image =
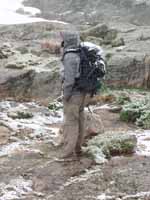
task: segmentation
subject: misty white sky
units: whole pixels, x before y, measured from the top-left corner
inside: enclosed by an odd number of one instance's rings
[[[0,0],[0,24],[13,24],[24,23],[28,23],[37,21],[41,21],[44,19],[36,18],[30,17],[35,15],[35,14],[40,12],[41,11],[35,8],[28,7],[24,7],[22,4],[23,0]],[[15,11],[20,8],[22,8],[26,11],[30,12],[32,14],[28,15],[22,15],[15,12]]]

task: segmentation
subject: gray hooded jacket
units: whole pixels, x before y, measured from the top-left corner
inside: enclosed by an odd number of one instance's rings
[[[75,52],[70,52],[65,54],[62,60],[63,66],[63,74],[63,86],[64,98],[67,98],[71,96],[72,95],[80,94],[81,93],[73,88],[75,81],[75,77],[76,79],[79,75],[79,69],[80,59],[79,55]],[[68,50],[74,50],[78,48],[79,46],[80,40],[78,34],[74,33],[64,33],[63,37],[64,41],[64,52]]]

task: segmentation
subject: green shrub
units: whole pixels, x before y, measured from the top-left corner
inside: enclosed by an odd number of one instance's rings
[[[55,101],[51,103],[50,102],[48,106],[49,110],[53,111],[57,111],[63,108],[63,107],[62,103]]]
[[[128,122],[135,122],[137,118],[139,118],[141,114],[140,112],[141,112],[139,108],[139,105],[137,104],[129,103],[125,105],[122,110],[120,114],[121,121],[122,120]]]
[[[129,154],[133,153],[136,146],[137,141],[135,136],[122,132],[116,133],[114,132],[110,133],[101,134],[95,137],[88,141],[87,147],[85,147],[85,151],[97,162],[95,163],[102,163],[107,159],[111,158],[113,156],[124,154]]]
[[[118,96],[117,97],[116,102],[120,105],[125,105],[123,104],[127,103],[131,101],[129,96],[125,93],[122,94]]]
[[[137,119],[136,123],[137,125],[142,127],[146,129],[150,129],[150,110],[148,110],[144,112],[143,113],[140,117],[140,118]]]
[[[29,119],[33,117],[33,114],[31,112],[25,111],[18,111],[14,112],[10,112],[7,114],[9,118],[10,117],[13,119]]]
[[[143,128],[147,129],[150,128],[150,97],[146,97],[145,99],[128,103],[129,104],[124,105],[122,110],[120,114],[121,121],[122,120],[128,122],[133,122],[137,125],[142,127]]]
[[[18,118],[19,119],[28,119],[33,117],[33,114],[29,112],[23,111],[19,111],[17,112]]]

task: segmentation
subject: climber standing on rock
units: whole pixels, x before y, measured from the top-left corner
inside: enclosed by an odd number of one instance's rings
[[[80,38],[78,33],[74,32],[66,32],[62,34],[63,40],[62,44],[63,48],[63,55],[62,57],[63,69],[61,72],[63,83],[63,97],[64,115],[64,119],[62,131],[63,137],[64,139],[61,153],[60,158],[66,158],[81,154],[81,149],[83,142],[85,131],[84,119],[84,115],[85,99],[87,94],[90,94],[92,96],[95,94],[99,86],[97,76],[98,72],[103,77],[105,73],[105,67],[104,63],[102,59],[99,61],[102,69],[100,73],[98,70],[100,69],[94,69],[91,65],[91,60],[89,64],[87,59],[90,55],[86,57],[86,51],[92,47],[92,51],[95,49],[94,46],[90,46],[87,48],[86,44],[80,43]],[[101,56],[97,54],[99,51],[97,48],[96,53],[96,57]],[[84,70],[83,68],[84,65]],[[89,70],[90,67],[90,72]]]

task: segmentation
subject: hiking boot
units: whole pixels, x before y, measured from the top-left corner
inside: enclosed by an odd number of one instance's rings
[[[82,156],[83,153],[81,149],[79,150],[77,150],[76,153],[77,156]]]
[[[69,153],[59,153],[61,154],[57,156],[61,159],[69,158],[76,157],[76,154],[73,152]]]
[[[76,146],[76,150],[75,151],[77,156],[81,156],[83,152],[82,153],[82,149],[81,146]]]

